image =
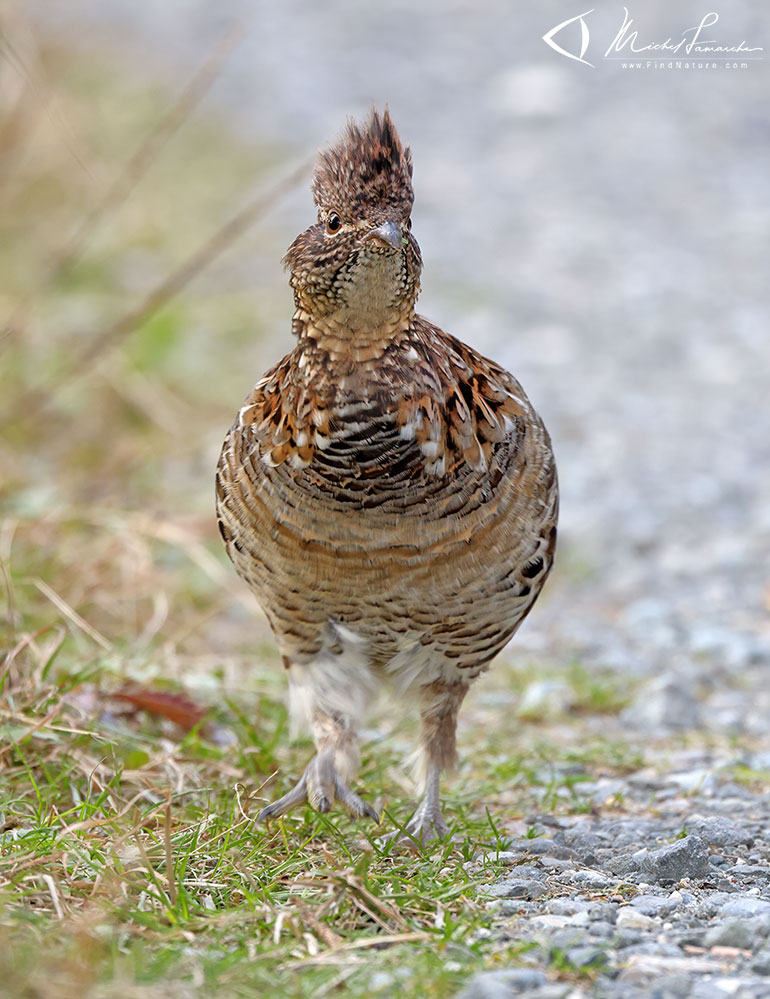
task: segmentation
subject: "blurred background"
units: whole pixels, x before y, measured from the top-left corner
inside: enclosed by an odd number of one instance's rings
[[[0,24],[0,488],[7,647],[64,620],[69,663],[99,662],[102,675],[182,682],[205,699],[219,685],[232,692],[280,691],[283,680],[264,621],[221,553],[213,518],[213,470],[221,441],[245,393],[290,346],[292,301],[280,260],[290,241],[315,217],[308,187],[313,152],[336,137],[347,117],[387,103],[415,161],[414,230],[426,261],[420,312],[513,370],[544,417],[554,439],[563,491],[561,547],[548,592],[503,659],[525,673],[524,693],[530,712],[580,696],[565,678],[577,662],[583,676],[610,672],[626,703],[624,724],[647,730],[700,727],[762,739],[770,706],[770,446],[768,301],[770,10],[759,1],[725,3],[714,37],[764,48],[741,68],[629,68],[602,55],[622,24],[623,9],[608,4],[587,13],[590,67],[547,48],[541,36],[582,9],[561,0],[521,6],[501,1],[359,4],[115,0],[4,0]],[[642,42],[678,37],[707,11],[688,0],[678,5],[644,2],[629,10]],[[492,674],[474,702],[501,701]],[[579,46],[575,24],[557,39],[572,52]]]

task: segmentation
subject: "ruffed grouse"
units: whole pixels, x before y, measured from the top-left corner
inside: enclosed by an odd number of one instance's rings
[[[548,433],[517,381],[506,371],[415,313],[421,267],[420,249],[411,231],[412,161],[387,112],[373,112],[363,126],[351,122],[339,143],[320,155],[312,186],[319,220],[294,240],[285,257],[295,298],[294,349],[254,386],[224,442],[217,473],[218,523],[233,565],[254,591],[269,620],[289,675],[292,718],[310,726],[318,750],[295,787],[261,812],[260,819],[281,815],[305,800],[324,813],[336,800],[355,816],[378,816],[350,787],[359,761],[357,730],[373,695],[383,681],[420,710],[423,797],[407,828],[416,841],[426,842],[447,832],[439,802],[439,773],[454,763],[457,713],[468,687],[510,639],[534,603],[551,568],[555,545],[558,497],[556,471]]]

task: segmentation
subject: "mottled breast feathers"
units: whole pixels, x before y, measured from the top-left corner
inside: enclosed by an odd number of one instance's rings
[[[403,338],[392,343],[372,371],[362,372],[368,382],[362,392],[354,375],[348,378],[349,386],[327,377],[324,367],[316,368],[316,376],[309,380],[302,374],[308,359],[296,353],[286,357],[260,380],[240,411],[238,422],[265,464],[274,468],[285,463],[297,471],[319,462],[340,443],[355,447],[355,459],[347,473],[364,479],[391,475],[390,464],[410,455],[410,476],[454,477],[463,463],[478,471],[486,471],[496,448],[505,443],[511,455],[518,449],[530,408],[518,383],[500,367],[488,361],[482,368],[463,344],[415,316],[414,328]],[[368,461],[365,449],[368,443],[371,453]],[[388,377],[378,379],[377,369]]]

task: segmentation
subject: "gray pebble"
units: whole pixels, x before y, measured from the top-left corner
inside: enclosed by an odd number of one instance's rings
[[[620,927],[615,938],[615,945],[619,950],[634,946],[642,940],[643,936],[642,932],[638,929],[624,928]]]
[[[603,963],[606,961],[606,949],[590,944],[580,946],[571,948],[567,953],[567,960],[575,967],[582,968]]]
[[[589,930],[591,937],[602,939],[610,938],[615,933],[615,928],[613,924],[609,922],[600,920],[590,922]]]
[[[619,907],[618,903],[614,902],[598,902],[591,905],[588,918],[592,921],[604,921],[614,925]]]
[[[748,950],[755,949],[757,942],[757,930],[748,919],[731,918],[712,927],[704,934],[703,943],[706,948],[716,946],[735,947]]]
[[[490,904],[490,908],[495,906],[494,911],[505,917],[516,916],[530,916],[537,909],[532,903],[519,899],[503,899]]]
[[[496,898],[532,900],[539,897],[547,892],[547,887],[540,882],[530,879],[515,878],[502,881],[490,886],[488,894]]]
[[[708,918],[722,914],[725,905],[730,901],[735,898],[735,894],[729,894],[724,891],[716,891],[710,893],[700,900],[696,908],[697,915],[702,918]]]
[[[749,999],[750,995],[754,999],[759,999],[759,996],[750,992],[742,991],[738,992],[732,987],[732,983],[726,988],[721,988],[718,982],[706,979],[707,980],[697,980],[693,983],[692,988],[689,994],[689,999],[726,999],[726,996],[735,995],[745,996]]]
[[[732,898],[723,905],[721,909],[721,915],[737,917],[741,918],[762,915],[770,913],[770,901],[755,896],[747,895],[738,895]]]
[[[545,880],[546,875],[544,871],[539,867],[537,863],[520,863],[515,866],[515,869],[506,874],[504,878],[512,878],[541,880]]]
[[[580,928],[574,927],[568,927],[559,929],[549,935],[548,942],[552,948],[561,951],[566,952],[575,947],[582,946],[588,942],[588,935],[586,931]]]
[[[706,846],[712,846],[722,848],[732,848],[744,844],[752,844],[753,836],[747,829],[736,822],[723,816],[711,816],[709,817],[695,817],[687,822],[687,828],[690,833],[698,836]]]
[[[567,847],[558,843],[551,839],[543,837],[539,837],[527,841],[526,845],[522,845],[522,850],[526,853],[554,857],[558,859],[574,859],[574,852]]]
[[[620,909],[617,915],[616,924],[618,930],[638,930],[647,931],[655,929],[657,925],[655,920],[650,916],[643,913],[631,907],[627,907]]]
[[[648,916],[665,916],[671,913],[681,904],[679,899],[666,896],[648,895],[640,895],[633,898],[630,903],[633,908],[642,913]]]
[[[648,956],[656,959],[661,958],[669,958],[680,959],[682,955],[680,948],[673,944],[658,940],[648,938],[628,947],[625,951],[623,956],[624,960],[628,960],[632,955],[639,955]]]
[[[770,976],[770,949],[765,949],[758,952],[754,958],[751,965],[752,970],[758,974],[763,975]]]
[[[545,855],[540,857],[538,862],[544,870],[561,872],[574,870],[574,861],[570,859],[559,858],[549,855]]]
[[[580,912],[588,912],[591,907],[588,902],[576,899],[559,897],[548,900],[546,907],[547,911],[557,915],[570,915]]]
[[[636,729],[642,728],[646,730],[671,729],[679,730],[692,729],[699,725],[701,718],[701,708],[686,680],[673,676],[664,676],[651,681],[642,688],[631,706],[621,712],[621,721]]]
[[[748,864],[741,863],[733,865],[724,872],[734,877],[761,879],[765,880],[770,879],[770,866],[762,864]]]
[[[623,854],[608,859],[605,865],[606,869],[613,874],[624,876],[636,875],[639,872],[641,864],[641,860],[635,856],[630,854]]]
[[[544,972],[532,969],[512,969],[478,973],[470,979],[457,999],[508,999],[517,993],[537,988],[546,984],[547,980]]]
[[[571,834],[566,834],[565,838],[569,847],[573,850],[578,860],[582,863],[588,865],[593,865],[596,861],[596,850],[605,845],[601,837],[590,831],[580,830]]]
[[[676,841],[659,849],[648,852],[641,862],[640,869],[642,876],[654,882],[663,883],[672,883],[684,878],[703,878],[708,875],[710,868],[706,847],[700,837],[689,835],[684,838]]]
[[[691,999],[691,978],[686,975],[658,975],[655,980],[654,992],[651,991],[649,984],[643,983],[638,988],[624,976],[619,981],[610,983],[599,994],[602,999],[651,999],[652,995],[656,999]],[[725,999],[724,995],[720,995],[718,999]]]
[[[573,871],[569,879],[573,882],[596,888],[605,888],[611,881],[604,875],[597,871],[588,869]]]

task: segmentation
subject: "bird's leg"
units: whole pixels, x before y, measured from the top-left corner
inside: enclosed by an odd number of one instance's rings
[[[379,817],[374,808],[349,789],[346,782],[354,776],[359,762],[357,735],[348,718],[325,714],[317,710],[312,715],[312,727],[317,749],[316,755],[311,759],[298,783],[286,795],[264,808],[257,817],[259,821],[283,815],[299,804],[307,802],[319,812],[326,812],[330,810],[335,799],[354,817],[370,817],[378,821]]]
[[[453,768],[456,762],[456,729],[458,712],[468,687],[461,683],[449,684],[437,682],[421,688],[421,734],[420,759],[424,792],[417,809],[406,827],[408,836],[422,845],[446,835],[448,829],[441,813],[439,790],[441,771]]]

